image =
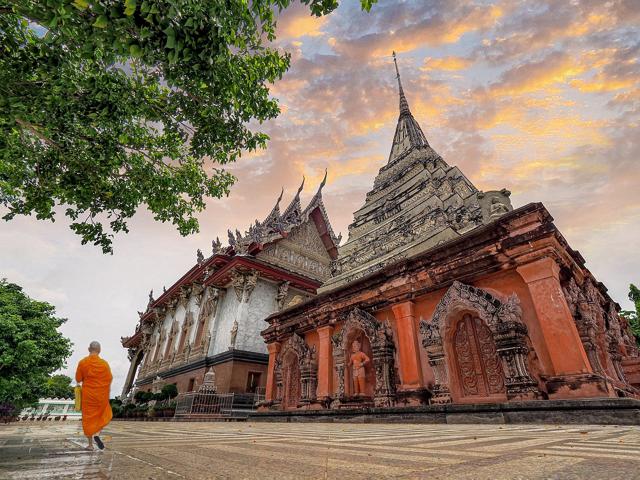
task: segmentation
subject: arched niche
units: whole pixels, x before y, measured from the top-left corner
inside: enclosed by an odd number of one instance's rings
[[[373,372],[374,378],[368,377],[365,391],[373,389],[373,399],[376,406],[390,406],[395,402],[396,384],[396,376],[394,362],[394,355],[395,349],[392,331],[386,323],[378,321],[374,316],[356,307],[352,309],[343,316],[342,328],[332,338],[334,366],[338,380],[335,407],[347,400],[351,390],[349,382],[352,382],[352,376],[348,371],[353,339],[360,335],[360,338],[366,339],[365,346],[371,349],[371,366],[369,371]]]
[[[351,356],[353,353],[353,344],[357,341],[360,345],[360,350],[369,360],[368,364],[363,367],[365,372],[365,388],[361,395],[371,398],[374,398],[375,382],[375,369],[372,362],[373,356],[373,350],[369,338],[362,329],[356,327],[351,329],[347,334],[346,349],[343,360],[346,366],[344,374],[345,376],[345,396],[350,397],[355,395],[355,380],[353,377],[353,367],[350,363]]]
[[[420,329],[430,364],[434,371],[435,380],[432,403],[448,403],[454,401],[474,400],[469,390],[464,388],[461,370],[464,363],[464,339],[465,334],[473,337],[469,342],[470,354],[478,356],[478,351],[486,347],[485,375],[495,379],[495,387],[490,394],[491,387],[486,387],[485,399],[500,400],[503,396],[509,399],[537,398],[539,394],[537,384],[530,375],[527,364],[528,342],[528,330],[522,319],[522,312],[517,294],[513,294],[503,301],[495,297],[485,290],[455,281],[437,305],[431,321],[420,321]],[[500,367],[494,363],[497,355],[504,377],[504,395],[500,393]],[[479,367],[477,358],[474,365]],[[456,341],[460,342],[460,346],[456,347]],[[478,400],[482,400],[482,395],[478,395]],[[495,356],[491,350],[495,347]]]
[[[315,347],[309,347],[301,336],[295,333],[284,343],[276,359],[275,365],[276,393],[275,403],[286,409],[306,405],[315,400],[317,384],[317,367]]]

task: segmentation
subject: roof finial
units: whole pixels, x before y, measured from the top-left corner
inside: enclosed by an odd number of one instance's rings
[[[394,50],[392,54],[395,66],[399,88],[400,106],[400,115],[406,114],[410,114],[409,106],[404,93],[401,82],[400,75],[397,62],[396,54]]]
[[[324,177],[320,185],[319,190],[320,191],[325,186],[327,179],[328,170],[329,169],[325,168],[325,172]]]
[[[296,197],[298,197],[303,189],[304,187],[305,180],[305,176],[303,175],[302,183],[301,184],[296,194]]]

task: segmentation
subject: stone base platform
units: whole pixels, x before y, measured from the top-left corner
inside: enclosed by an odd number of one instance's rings
[[[502,403],[496,404],[436,405],[413,407],[348,409],[332,410],[309,410],[256,412],[250,415],[249,421],[274,422],[327,422],[374,423],[481,424],[519,424],[523,423],[556,424],[630,425],[640,425],[640,400],[624,398],[617,399],[604,398],[584,400],[549,400]]]

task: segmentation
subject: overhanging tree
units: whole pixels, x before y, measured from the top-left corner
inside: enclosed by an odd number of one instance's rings
[[[221,167],[236,160],[242,152],[265,146],[267,135],[249,129],[248,122],[260,123],[278,115],[277,101],[269,96],[268,85],[280,78],[289,66],[289,55],[268,45],[275,37],[276,12],[289,6],[292,0],[123,0],[12,0],[0,7],[0,201],[7,209],[4,219],[33,214],[39,219],[55,220],[56,207],[63,209],[83,243],[91,242],[111,253],[113,233],[128,231],[127,222],[143,204],[159,222],[172,222],[183,236],[199,230],[195,214],[204,209],[206,198],[227,196],[235,178]],[[302,0],[314,15],[324,15],[337,8],[338,0]],[[367,11],[376,0],[361,0],[362,6]]]
[[[40,396],[47,396],[49,392],[49,375],[64,366],[65,361],[71,354],[71,342],[60,333],[58,329],[66,320],[55,316],[55,308],[47,303],[34,300],[25,295],[21,287],[0,279],[0,405],[8,405],[12,408],[19,409],[37,401]]]

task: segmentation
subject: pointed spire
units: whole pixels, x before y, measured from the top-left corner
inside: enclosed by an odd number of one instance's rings
[[[392,52],[399,89],[400,105],[400,113],[389,158],[389,164],[401,158],[404,158],[411,149],[416,148],[428,147],[429,145],[424,134],[419,125],[411,113],[402,86],[397,61],[396,53]]]
[[[321,182],[317,191],[307,206],[304,210],[304,214],[310,211],[314,208],[318,206],[321,201],[322,195],[322,189],[326,184],[328,171],[326,168],[323,180]]]
[[[271,211],[262,223],[264,227],[269,227],[273,225],[280,217],[280,210],[279,205],[282,199],[284,191],[284,187],[282,187],[280,195],[277,199],[275,204]]]
[[[400,115],[407,114],[411,115],[406,97],[405,96],[401,82],[400,74],[398,68],[396,54],[393,50],[393,56],[399,89],[399,97]]]
[[[299,217],[302,212],[300,200],[300,194],[303,189],[305,181],[305,177],[303,176],[302,182],[293,199],[282,215],[282,219],[286,222],[291,223],[297,221]]]

